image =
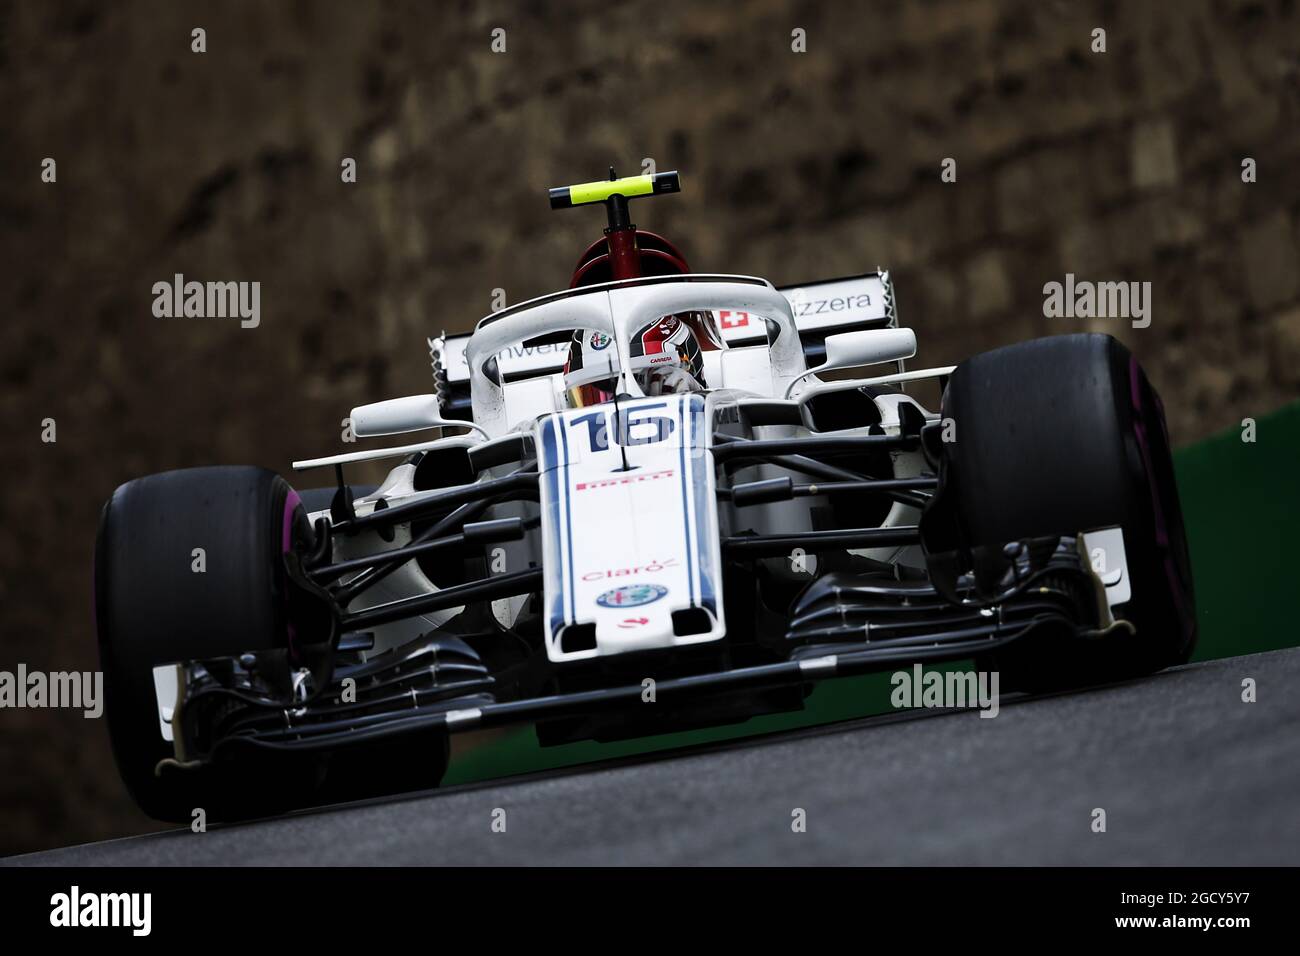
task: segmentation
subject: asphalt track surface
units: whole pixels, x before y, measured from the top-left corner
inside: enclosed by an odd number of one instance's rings
[[[975,712],[900,714],[620,763],[475,784],[393,800],[341,806],[195,834],[183,830],[10,858],[2,863],[36,865],[732,864],[1297,865],[1300,856],[1300,648],[1192,665],[1132,683],[1037,699],[1005,700],[996,719],[980,719]],[[1242,702],[1242,680],[1256,680],[1258,702]],[[806,833],[791,830],[795,807],[806,811]],[[1092,831],[1094,807],[1106,811],[1106,832]],[[506,833],[492,832],[495,809],[505,809]]]

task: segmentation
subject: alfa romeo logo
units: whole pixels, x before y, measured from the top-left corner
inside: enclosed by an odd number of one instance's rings
[[[655,584],[634,584],[613,589],[605,592],[596,599],[597,605],[607,608],[632,607],[639,606],[651,603],[665,596],[668,592],[668,588]]]

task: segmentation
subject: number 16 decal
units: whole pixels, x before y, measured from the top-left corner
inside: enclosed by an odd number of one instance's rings
[[[646,414],[652,409],[668,407],[666,402],[653,405],[643,406],[626,413],[601,410],[570,420],[567,425],[575,428],[586,425],[589,447],[595,452],[607,450],[610,446],[609,418],[612,413],[618,425],[613,440],[617,445],[630,446],[656,443],[666,440],[676,428],[676,422],[666,415]],[[653,426],[654,430],[647,434],[644,426]],[[636,436],[632,434],[634,428],[639,432]]]

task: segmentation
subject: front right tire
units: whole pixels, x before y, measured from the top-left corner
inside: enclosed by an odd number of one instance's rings
[[[1133,599],[1115,609],[1116,617],[1131,621],[1137,633],[1103,641],[1023,641],[979,660],[978,667],[1002,671],[1003,687],[1042,690],[1134,677],[1187,661],[1196,641],[1196,621],[1190,558],[1163,412],[1158,396],[1134,357],[1114,338],[1094,333],[1033,339],[978,355],[957,366],[944,392],[941,415],[955,424],[956,440],[942,445],[941,476],[955,537],[969,547],[1121,526]]]
[[[310,533],[297,494],[275,473],[256,467],[210,467],[173,471],[134,480],[119,486],[103,509],[96,548],[94,577],[96,626],[105,682],[106,718],[115,760],[128,790],[145,813],[163,821],[188,822],[199,807],[213,820],[266,814],[304,803],[320,780],[320,758],[251,752],[197,769],[160,768],[158,763],[174,753],[161,733],[153,676],[155,665],[284,647],[290,638],[289,596],[283,557],[299,535]]]

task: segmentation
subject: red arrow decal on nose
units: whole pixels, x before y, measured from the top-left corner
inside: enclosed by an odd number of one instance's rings
[[[633,628],[645,625],[649,623],[649,619],[645,617],[638,618],[632,618],[624,619],[618,626],[621,628]]]

